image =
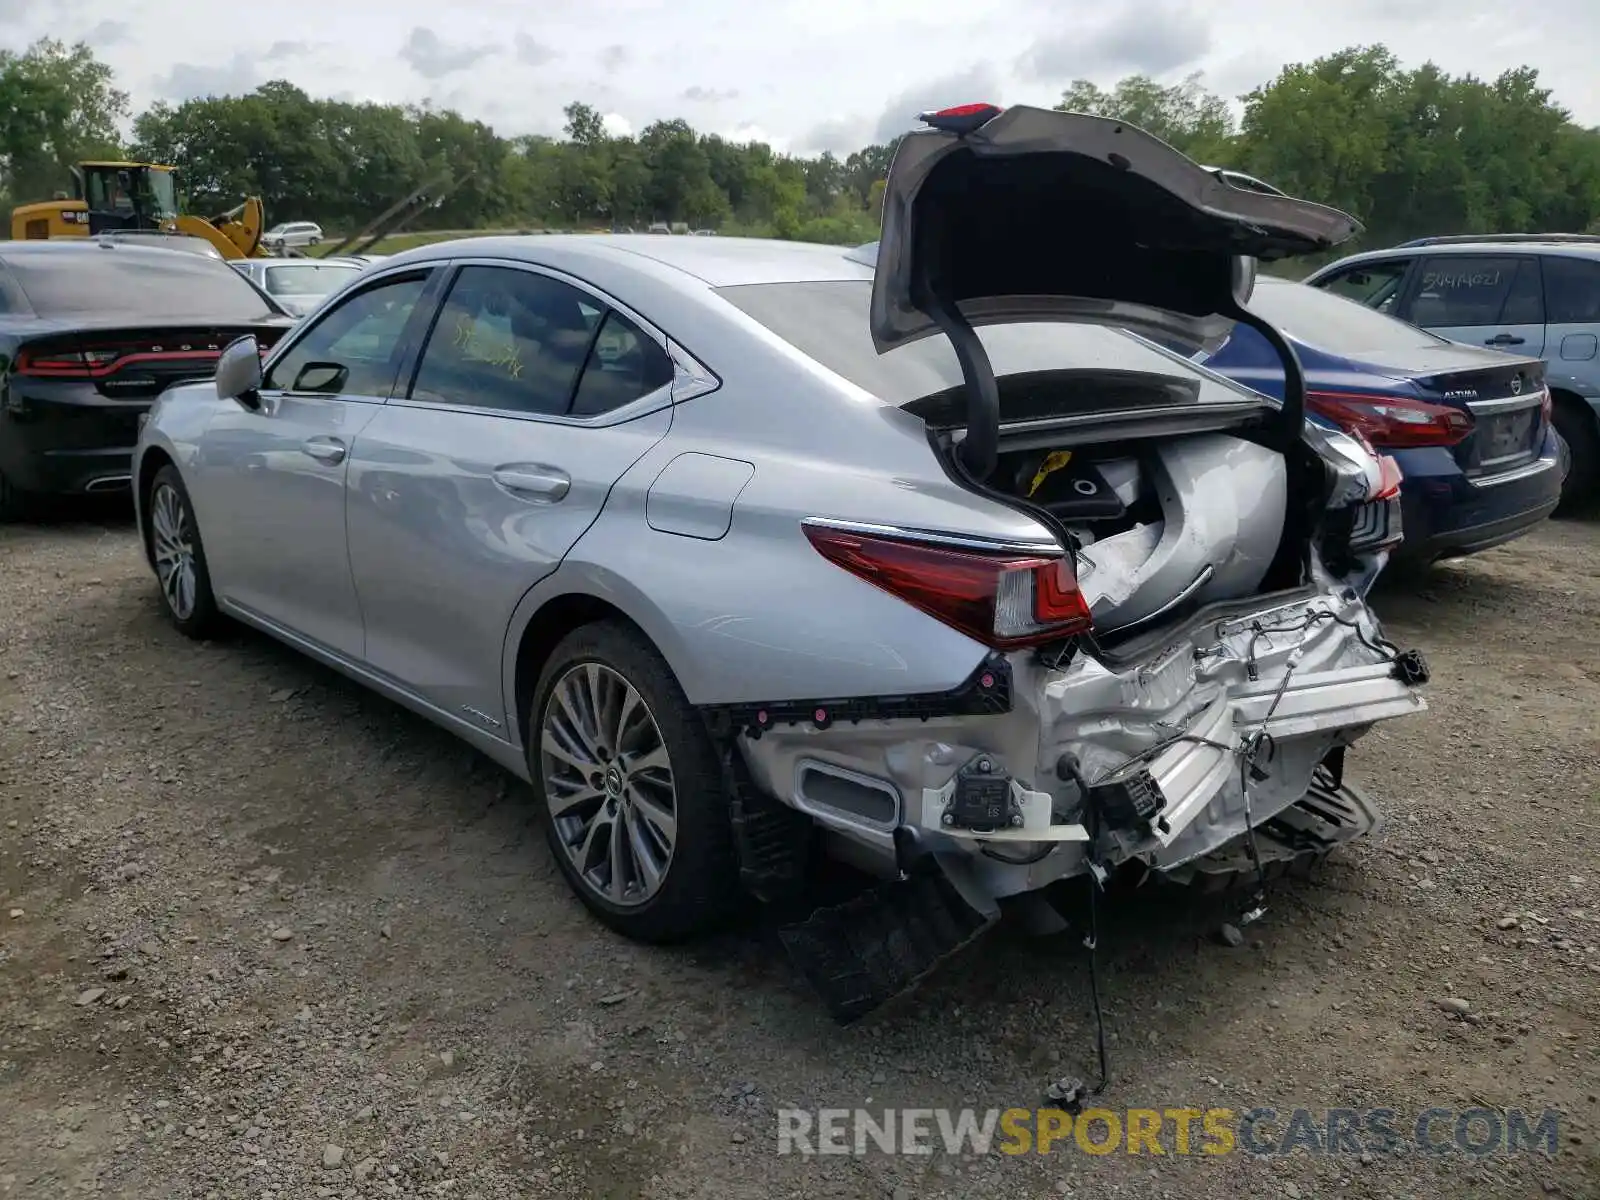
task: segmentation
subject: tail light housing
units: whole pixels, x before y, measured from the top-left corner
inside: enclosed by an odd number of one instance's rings
[[[18,374],[32,378],[66,380],[98,380],[114,374],[126,366],[154,362],[190,362],[199,365],[215,363],[221,351],[208,346],[197,348],[191,343],[172,343],[142,340],[135,342],[120,342],[97,345],[74,345],[24,347],[17,355],[15,368]]]
[[[1361,434],[1378,450],[1454,446],[1471,434],[1474,424],[1471,415],[1459,409],[1409,398],[1355,393],[1312,391],[1306,395],[1308,408],[1348,431]]]
[[[1387,455],[1380,455],[1378,459],[1380,471],[1380,480],[1378,488],[1372,499],[1376,501],[1385,501],[1397,498],[1401,491],[1402,472],[1396,459]]]
[[[1069,557],[1058,555],[1032,555],[1003,551],[987,551],[898,535],[874,533],[809,522],[803,526],[807,538],[824,558],[993,649],[1008,650],[1038,645],[1090,630],[1093,622]]]

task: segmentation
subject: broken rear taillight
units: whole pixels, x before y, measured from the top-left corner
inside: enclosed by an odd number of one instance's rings
[[[1306,392],[1307,405],[1310,410],[1334,422],[1347,431],[1361,433],[1378,449],[1399,449],[1457,445],[1474,430],[1473,418],[1463,410],[1403,397],[1336,392]]]
[[[808,523],[803,528],[808,539],[823,557],[980,642],[995,649],[1014,649],[1041,644],[1090,630],[1092,619],[1068,557],[1055,555],[1027,555],[960,548],[943,543]]]

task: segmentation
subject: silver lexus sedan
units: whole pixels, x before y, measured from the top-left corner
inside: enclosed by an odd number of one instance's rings
[[[1120,123],[1038,109],[968,107],[935,114],[900,147],[887,183],[882,243],[865,262],[841,248],[728,238],[548,236],[440,243],[389,258],[324,302],[263,359],[248,337],[229,345],[214,381],[167,390],[144,425],[135,463],[139,527],[170,618],[184,635],[207,636],[224,616],[258,627],[449,729],[531,784],[557,863],[592,912],[628,936],[665,941],[706,929],[748,894],[770,900],[798,886],[815,854],[835,855],[882,877],[876,890],[795,927],[790,949],[842,1012],[869,1006],[996,917],[1000,902],[1043,903],[1048,885],[1129,865],[1184,881],[1265,875],[1372,827],[1373,807],[1344,777],[1345,750],[1376,723],[1421,711],[1425,663],[1388,641],[1362,598],[1400,534],[1393,465],[1349,437],[1306,424],[1300,391],[1269,401],[1155,343],[1202,345],[1248,314],[1253,260],[1326,248],[1356,228],[1343,213],[1231,186],[1154,138]]]

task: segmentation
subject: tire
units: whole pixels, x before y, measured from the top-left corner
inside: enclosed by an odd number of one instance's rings
[[[144,509],[152,560],[157,572],[163,608],[172,624],[185,636],[199,641],[211,637],[220,629],[221,619],[210,583],[204,550],[191,499],[176,467],[168,463],[159,470],[152,481]]]
[[[12,486],[3,473],[0,473],[0,524],[19,520],[26,514],[27,502],[26,494]]]
[[[1571,465],[1562,487],[1561,501],[1554,515],[1570,516],[1592,508],[1600,496],[1600,430],[1593,412],[1585,402],[1562,399],[1556,401],[1552,419],[1558,433],[1567,442]]]
[[[619,621],[583,626],[564,637],[540,672],[525,741],[539,818],[558,866],[583,903],[607,925],[633,940],[661,943],[683,940],[717,927],[734,911],[738,874],[725,776],[710,737],[663,658],[641,634]]]

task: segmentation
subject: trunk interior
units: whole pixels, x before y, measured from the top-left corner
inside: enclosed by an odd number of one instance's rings
[[[1263,433],[1275,410],[1249,397],[1228,393],[1203,397],[1201,379],[1130,372],[1059,371],[1004,378],[999,381],[1001,422],[995,469],[978,481],[959,469],[961,391],[954,388],[905,406],[928,420],[934,444],[955,475],[971,488],[1042,516],[1067,543],[1075,559],[1079,586],[1094,618],[1096,641],[1109,647],[1185,616],[1204,605],[1296,588],[1308,580],[1309,550],[1328,485],[1322,466],[1308,447],[1281,454]]]

